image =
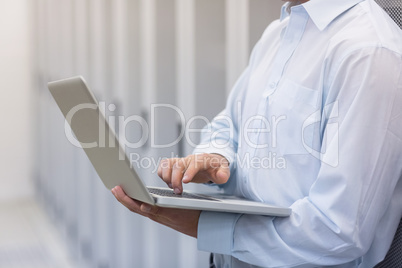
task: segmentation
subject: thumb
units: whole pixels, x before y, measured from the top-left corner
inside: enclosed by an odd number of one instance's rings
[[[230,176],[230,170],[228,165],[222,165],[218,170],[216,173],[214,182],[218,184],[223,184],[227,182]]]

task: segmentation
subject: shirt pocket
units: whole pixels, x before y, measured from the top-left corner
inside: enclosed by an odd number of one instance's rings
[[[313,148],[314,137],[319,133],[318,122],[312,123],[313,118],[317,118],[317,114],[320,114],[319,107],[318,90],[311,89],[298,84],[286,78],[279,86],[270,98],[269,113],[276,118],[276,127],[274,135],[274,141],[273,145],[278,153],[283,155],[294,154],[308,154],[310,149]]]

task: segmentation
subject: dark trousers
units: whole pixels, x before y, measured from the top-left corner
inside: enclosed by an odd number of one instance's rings
[[[213,253],[211,253],[210,256],[210,263],[209,267],[212,268],[216,268],[216,267],[213,261]]]

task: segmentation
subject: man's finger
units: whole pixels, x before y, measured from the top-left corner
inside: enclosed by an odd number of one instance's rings
[[[142,212],[149,214],[153,214],[154,215],[159,214],[161,213],[161,209],[159,207],[150,205],[150,204],[143,203],[142,205],[141,203],[141,208],[140,208]]]
[[[183,177],[183,183],[188,183],[191,181],[192,181],[196,174],[200,171],[200,166],[201,168],[202,164],[201,165],[197,163],[197,156],[194,156],[189,164],[189,165],[186,170]]]
[[[173,166],[171,181],[173,189],[176,194],[181,194],[183,190],[182,183],[183,174],[186,168],[185,160],[183,159],[178,160]]]
[[[221,166],[216,173],[214,181],[215,183],[222,184],[227,182],[230,176],[230,170],[228,166]]]
[[[226,158],[220,155],[215,155],[215,156],[209,159],[209,166],[212,167],[212,172],[210,173],[213,178],[213,182],[220,184],[226,183],[228,180],[230,176],[230,172],[229,163]]]
[[[140,209],[142,202],[137,201],[133,199],[126,195],[122,188],[119,186],[117,186],[112,189],[112,192],[117,200],[121,203],[131,211],[139,214],[143,216],[146,216]]]
[[[163,164],[165,160],[162,160],[159,164],[157,171],[157,175],[161,178],[162,178],[162,170]]]
[[[174,165],[175,159],[170,159],[163,162],[162,171],[162,177],[161,177],[164,182],[169,185],[170,183],[171,185],[172,167]]]

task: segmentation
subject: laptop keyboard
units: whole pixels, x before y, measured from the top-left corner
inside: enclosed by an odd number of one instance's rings
[[[184,192],[180,195],[175,194],[173,191],[173,190],[166,189],[148,188],[149,193],[161,196],[167,197],[171,197],[187,199],[210,200],[208,201],[219,201],[219,200],[212,198],[192,194]]]

